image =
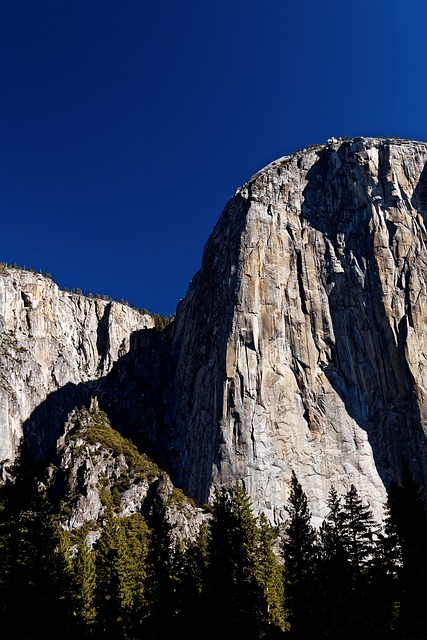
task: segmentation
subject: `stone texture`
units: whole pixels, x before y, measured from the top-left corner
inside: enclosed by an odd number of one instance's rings
[[[62,291],[49,278],[19,269],[3,268],[0,272],[0,460],[8,462],[13,459],[25,425],[35,409],[59,389],[63,389],[63,400],[78,385],[99,379],[108,374],[116,361],[129,351],[131,334],[141,329],[154,327],[154,319],[119,303],[102,300]],[[47,428],[51,430],[48,438],[41,428],[32,432],[32,446],[35,453],[49,445],[54,445],[60,426],[52,419]]]
[[[60,524],[64,530],[75,530],[88,523],[92,527],[88,541],[92,544],[98,539],[108,505],[117,517],[127,517],[135,513],[141,513],[149,519],[154,499],[160,500],[164,507],[166,517],[172,528],[173,537],[184,544],[197,536],[201,522],[207,517],[180,492],[174,487],[168,475],[151,462],[136,453],[136,458],[124,450],[113,449],[111,444],[124,442],[120,435],[112,430],[106,415],[100,411],[97,399],[92,397],[89,409],[76,409],[71,412],[64,426],[64,433],[58,438],[56,454],[48,469],[46,485],[49,497],[58,510]],[[112,437],[106,437],[110,431]]]
[[[326,513],[326,498],[332,484],[341,494],[353,483],[381,519],[386,484],[400,476],[403,458],[427,495],[427,368],[426,286],[427,146],[419,142],[358,138],[348,141],[336,139],[277,160],[251,178],[228,203],[206,245],[202,266],[178,307],[174,322],[163,332],[138,330],[153,326],[152,320],[124,307],[61,292],[49,280],[28,273],[11,271],[0,273],[0,366],[0,443],[2,459],[10,458],[23,427],[34,451],[45,452],[59,436],[65,400],[98,395],[101,408],[167,470],[175,484],[200,503],[207,501],[215,484],[229,485],[242,478],[256,509],[263,510],[276,522],[282,519],[292,469],[298,475],[318,522]]]
[[[273,520],[281,520],[291,469],[297,474],[318,519],[326,515],[326,498],[331,485],[345,493],[353,482],[380,518],[386,483],[399,476],[403,456],[424,487],[427,472],[426,445],[426,295],[427,263],[425,219],[427,212],[427,145],[408,141],[357,138],[351,141],[336,140],[275,161],[248,181],[228,203],[206,247],[202,267],[177,311],[172,350],[176,355],[175,385],[179,392],[172,421],[179,457],[176,461],[177,482],[190,494],[204,500],[214,482],[228,484],[241,477],[257,508],[265,510]]]

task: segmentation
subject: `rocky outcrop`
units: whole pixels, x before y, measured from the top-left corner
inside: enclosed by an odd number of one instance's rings
[[[30,426],[32,451],[36,453],[54,445],[64,421],[64,414],[60,405],[66,405],[65,416],[70,407],[66,401],[71,399],[72,393],[78,385],[102,378],[112,369],[114,363],[129,351],[131,334],[139,330],[154,327],[154,320],[150,317],[119,303],[92,298],[60,290],[50,279],[34,273],[10,268],[1,268],[0,273],[0,460],[9,461],[13,459],[25,425],[36,408],[61,388],[63,392],[49,417],[42,415],[37,423]],[[55,412],[60,417],[55,421]]]
[[[181,491],[175,488],[167,474],[159,469],[145,454],[141,454],[131,442],[125,439],[111,427],[107,415],[99,409],[97,398],[92,398],[89,408],[73,409],[64,426],[64,432],[58,440],[56,454],[48,469],[46,485],[49,497],[54,506],[63,529],[71,531],[83,527],[90,528],[89,541],[93,544],[99,536],[108,509],[117,517],[125,518],[141,512],[150,522],[151,512],[156,501],[160,504],[176,541],[184,542],[194,539],[205,516]]]
[[[206,502],[215,484],[229,485],[241,478],[257,510],[264,510],[274,522],[282,519],[292,470],[297,474],[317,519],[325,517],[327,496],[332,484],[341,495],[353,483],[380,519],[387,483],[400,477],[403,459],[427,495],[427,361],[426,288],[427,144],[408,141],[357,138],[353,140],[334,140],[277,160],[251,178],[227,204],[205,248],[202,266],[178,307],[175,320],[162,332],[141,330],[153,326],[153,320],[120,305],[60,292],[49,279],[11,270],[0,273],[1,364],[0,385],[0,456],[10,458],[23,428],[33,452],[44,452],[57,442],[71,399],[79,406],[94,394],[117,427],[126,431],[167,470],[175,484],[200,503]]]
[[[267,511],[273,519],[280,519],[291,471],[295,471],[307,494],[316,517],[325,516],[327,495],[331,485],[343,493],[353,482],[380,518],[385,484],[399,475],[403,456],[419,482],[425,486],[427,470],[426,441],[426,296],[427,260],[425,218],[427,214],[427,146],[421,143],[359,138],[351,141],[333,141],[275,161],[242,186],[226,207],[206,247],[201,268],[178,310],[173,329],[173,351],[176,355],[175,386],[180,390],[174,410],[178,481],[189,494],[204,500],[213,483],[228,483],[241,477],[256,506]]]

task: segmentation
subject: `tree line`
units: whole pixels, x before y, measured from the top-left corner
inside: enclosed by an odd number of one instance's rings
[[[24,446],[8,480],[0,489],[0,622],[2,638],[20,640],[44,637],[138,639],[227,639],[231,638],[309,640],[313,638],[337,639],[376,639],[420,640],[426,637],[424,595],[427,578],[427,518],[419,490],[409,473],[405,471],[401,484],[390,486],[384,521],[380,527],[353,485],[342,497],[332,488],[328,500],[329,513],[319,529],[313,527],[307,498],[295,474],[292,478],[284,526],[273,528],[264,515],[255,515],[241,482],[229,490],[219,489],[196,539],[185,546],[175,540],[164,503],[156,496],[146,517],[138,513],[120,519],[108,508],[104,514],[100,536],[94,536],[88,525],[75,532],[62,530],[47,495],[37,466]]]

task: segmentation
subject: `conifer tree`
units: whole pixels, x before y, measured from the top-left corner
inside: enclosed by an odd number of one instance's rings
[[[131,558],[131,572],[129,573],[128,580],[132,590],[132,609],[136,621],[145,615],[146,601],[146,595],[147,561],[149,538],[149,530],[144,518],[140,513],[135,513],[131,515],[120,519],[121,526],[126,543],[128,556]]]
[[[132,623],[135,588],[133,562],[120,520],[114,517],[112,511],[108,510],[106,518],[106,522],[97,546],[96,563],[96,607],[98,627],[101,633],[113,633],[116,638],[125,637]]]
[[[77,546],[77,552],[73,563],[74,609],[74,614],[80,622],[80,628],[87,630],[94,624],[96,615],[95,604],[96,572],[94,554],[89,550],[85,536],[80,536]]]
[[[376,589],[381,582],[377,567],[377,545],[378,529],[370,509],[360,498],[355,487],[352,484],[343,501],[339,498],[334,488],[330,491],[328,503],[329,513],[320,530],[321,548],[321,577],[323,597],[322,616],[322,624],[328,638],[337,640],[341,638],[380,637],[375,607],[371,606]]]
[[[341,511],[341,519],[340,526],[342,543],[347,554],[349,563],[353,570],[353,576],[356,577],[371,566],[373,557],[375,553],[375,540],[378,533],[378,527],[374,520],[372,512],[368,506],[364,504],[353,484],[350,489],[346,494],[344,504]]]
[[[10,477],[0,489],[0,589],[3,613],[3,634],[8,625],[12,633],[22,634],[28,638],[38,637],[56,609],[56,598],[53,579],[53,567],[54,549],[57,543],[51,509],[40,481],[40,469],[31,456],[24,441],[20,447],[17,458],[10,472]],[[22,616],[22,602],[26,602],[26,615]],[[44,631],[45,637],[50,637],[51,627]]]
[[[172,628],[173,620],[175,616],[177,605],[176,584],[178,579],[176,569],[176,546],[172,534],[172,527],[169,521],[165,504],[161,496],[156,495],[150,511],[149,522],[150,531],[149,538],[149,545],[147,559],[147,597],[148,601],[147,610],[148,616],[145,622],[145,629],[149,628],[154,637],[161,637],[168,633],[168,629]]]
[[[329,509],[328,514],[323,522],[320,530],[320,534],[322,546],[322,554],[325,559],[332,560],[339,556],[343,556],[344,554],[341,525],[342,521],[341,514],[342,510],[341,501],[335,488],[331,487],[328,498],[327,504]]]
[[[419,487],[406,467],[404,467],[400,486],[392,482],[388,490],[389,518],[389,525],[396,534],[401,552],[401,567],[399,571],[400,608],[398,625],[401,630],[408,633],[417,634],[424,632],[426,627],[425,616],[425,599],[424,594],[427,581],[427,519],[425,507],[422,499]]]
[[[337,615],[337,610],[342,606],[342,602],[351,597],[350,593],[351,577],[348,555],[345,549],[342,534],[342,509],[341,500],[334,487],[331,487],[328,498],[329,511],[320,529],[319,578],[320,584],[321,604],[319,618],[319,627],[324,631],[330,628],[332,619]]]
[[[318,544],[316,531],[311,523],[311,513],[308,506],[307,498],[294,472],[292,472],[290,494],[286,508],[288,518],[285,524],[282,546],[284,559],[285,601],[292,637],[297,638],[310,638],[313,630],[319,601],[317,585],[317,562]]]
[[[390,505],[388,500],[384,511],[385,517],[383,523],[383,529],[378,533],[376,543],[376,550],[370,570],[370,581],[367,586],[366,597],[366,605],[370,615],[376,622],[378,629],[382,628],[384,633],[389,635],[396,626],[400,606],[399,583],[400,568],[402,563],[401,554],[401,548],[396,524],[391,515]]]
[[[85,633],[85,629],[79,628],[78,621],[76,617],[75,599],[77,595],[74,574],[74,570],[70,538],[66,532],[56,522],[56,537],[57,543],[54,551],[53,568],[53,575],[56,593],[57,593],[57,611],[61,626],[62,631],[65,637],[75,637],[78,633],[83,637]]]
[[[221,621],[220,637],[237,630],[247,622],[245,604],[253,611],[253,593],[250,575],[253,559],[251,552],[254,544],[255,534],[255,523],[249,512],[249,505],[240,483],[235,486],[235,492],[229,491],[217,490],[213,507],[211,526],[211,534],[210,557],[209,563],[211,586],[213,590],[213,601],[216,605],[215,618]]]
[[[206,634],[206,622],[209,618],[211,613],[211,606],[209,590],[207,587],[209,554],[209,528],[206,523],[202,523],[197,536],[195,540],[188,543],[187,548],[177,554],[176,562],[181,564],[176,568],[180,575],[178,612],[179,610],[179,624],[182,637],[186,640],[198,639]]]
[[[259,536],[256,569],[255,569],[257,581],[261,588],[261,592],[262,598],[260,603],[259,616],[263,620],[262,624],[265,629],[272,625],[284,632],[288,627],[285,617],[284,604],[284,591],[283,572],[273,551],[273,545],[278,535],[268,521],[264,513],[261,513],[258,519]]]
[[[200,527],[196,538],[194,542],[189,544],[185,555],[186,561],[186,575],[191,576],[192,587],[191,588],[194,594],[202,594],[206,581],[209,559],[210,532],[207,523],[202,523]]]
[[[209,570],[210,586],[214,608],[213,617],[221,623],[214,630],[214,635],[226,638],[238,635],[248,638],[257,638],[269,637],[284,626],[283,610],[280,605],[281,586],[278,577],[277,562],[271,551],[272,536],[264,519],[260,528],[250,506],[250,502],[241,483],[236,483],[232,491],[217,490],[212,512],[209,560]]]

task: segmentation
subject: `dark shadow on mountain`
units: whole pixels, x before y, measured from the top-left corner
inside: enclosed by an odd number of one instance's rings
[[[86,406],[92,396],[96,394],[96,380],[95,382],[76,384],[68,383],[58,390],[48,395],[45,401],[38,406],[24,423],[23,428],[24,437],[33,455],[39,459],[44,457],[55,449],[57,439],[62,432],[68,415],[75,407]]]
[[[202,260],[202,267],[192,280],[187,294],[178,307],[172,330],[172,349],[171,353],[173,389],[170,395],[174,400],[164,396],[164,403],[172,403],[169,410],[170,422],[167,426],[171,440],[171,446],[176,472],[175,481],[185,492],[199,503],[207,502],[214,466],[220,473],[224,443],[223,425],[224,389],[227,376],[226,365],[226,352],[236,306],[240,274],[239,265],[242,234],[246,224],[249,201],[238,192],[225,207],[205,247]]]
[[[427,162],[420,176],[419,180],[415,189],[414,190],[411,202],[415,209],[419,211],[423,218],[424,223],[427,227]]]
[[[161,390],[164,383],[164,372],[167,368],[167,349],[163,349],[167,341],[166,335],[154,329],[136,331],[130,338],[130,349],[128,353],[115,362],[110,372],[101,378],[78,384],[69,383],[47,396],[46,400],[37,407],[23,426],[24,436],[34,455],[39,458],[51,458],[54,454],[58,437],[62,435],[68,414],[76,407],[88,406],[92,397],[98,398],[100,408],[105,411],[110,419],[111,425],[125,436],[130,438],[144,451],[168,471],[168,455],[167,438],[163,430],[164,421],[162,414]]]
[[[98,353],[100,359],[100,363],[99,367],[102,371],[102,367],[106,359],[110,345],[109,342],[109,331],[108,329],[110,316],[111,314],[112,303],[110,301],[104,308],[103,315],[98,324],[97,331],[97,340],[96,344]]]
[[[91,397],[97,396],[100,408],[106,412],[113,427],[130,439],[170,475],[173,482],[201,504],[207,500],[211,482],[213,465],[220,465],[221,430],[227,337],[230,333],[236,300],[240,238],[246,219],[248,203],[238,194],[228,204],[206,246],[201,269],[193,279],[186,296],[178,307],[175,320],[162,331],[150,328],[132,333],[129,352],[118,359],[108,374],[98,379],[76,385],[70,383],[50,395],[34,411],[24,425],[24,437],[37,457],[53,456],[57,439],[62,433],[68,415],[75,406],[89,405]],[[101,364],[109,353],[105,335],[109,311],[107,307],[98,329],[97,346]],[[203,382],[206,381],[203,394],[197,393]]]
[[[332,386],[344,402],[347,412],[367,433],[379,474],[387,486],[392,478],[399,481],[402,458],[406,460],[418,482],[425,486],[427,465],[426,446],[417,399],[416,383],[407,364],[405,349],[407,333],[411,324],[410,307],[398,326],[392,328],[386,314],[370,225],[373,202],[380,199],[382,207],[395,206],[396,199],[388,179],[390,158],[387,144],[379,148],[379,182],[372,186],[369,171],[356,161],[348,143],[341,145],[337,152],[326,149],[319,152],[319,158],[307,174],[308,182],[303,193],[302,215],[309,224],[326,236],[330,244],[326,251],[323,284],[328,291],[329,305],[335,339],[331,360],[324,372]],[[426,198],[427,175],[424,170],[417,199]],[[338,260],[341,269],[334,268]],[[408,278],[403,286],[408,288]],[[371,197],[367,196],[371,187]]]

